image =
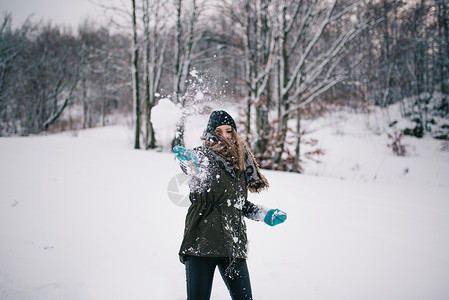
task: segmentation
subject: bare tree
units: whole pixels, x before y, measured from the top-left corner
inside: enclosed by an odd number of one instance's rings
[[[27,42],[19,35],[13,33],[11,26],[12,18],[10,14],[4,14],[0,29],[0,114],[1,112],[0,119],[2,122],[0,124],[0,135],[13,134],[19,134],[18,118],[15,116],[13,107],[15,107],[14,94],[11,88],[13,84],[15,75],[19,75],[19,70],[14,68],[18,66],[17,60],[19,60],[21,55],[21,46]],[[22,28],[20,31],[26,30]]]
[[[164,56],[167,46],[168,38],[162,36],[165,29],[165,24],[160,16],[162,5],[160,1],[156,1],[150,6],[148,0],[142,0],[144,32],[144,36],[143,40],[144,46],[144,62],[143,60],[144,70],[145,98],[145,114],[146,118],[145,135],[144,139],[146,149],[152,149],[156,147],[155,133],[151,119],[151,111],[156,103],[155,95],[159,88],[161,80],[164,60]],[[150,18],[152,19],[153,26],[150,25]]]
[[[270,74],[275,62],[275,57],[276,43],[272,25],[274,17],[270,15],[270,1],[264,0],[259,0],[255,1],[245,0],[244,5],[244,10],[243,26],[244,30],[243,39],[245,48],[244,49],[244,77],[248,92],[246,101],[247,113],[246,132],[251,134],[251,109],[254,104],[256,111],[256,153],[262,153],[267,145],[267,135],[270,130],[270,124],[268,118],[268,111],[270,107],[270,99],[271,95],[267,89],[270,83]]]
[[[439,86],[439,89],[442,95],[442,100],[439,106],[444,115],[449,115],[449,15],[448,2],[445,0],[435,0],[435,10],[437,22],[436,42],[437,46],[437,55],[436,60],[439,77],[436,81]]]
[[[174,85],[175,103],[180,104],[183,109],[186,104],[185,99],[183,96],[186,90],[186,82],[191,69],[193,56],[198,42],[202,36],[201,31],[196,28],[198,20],[201,10],[196,0],[192,0],[190,12],[186,9],[187,5],[183,4],[182,0],[177,0],[177,7],[176,35],[174,79]],[[177,123],[176,135],[173,144],[176,145],[184,145],[184,133],[185,127],[186,111],[183,110],[181,119]]]
[[[140,135],[141,125],[140,123],[141,119],[140,102],[139,79],[139,60],[138,37],[137,25],[136,10],[136,5],[135,0],[131,0],[132,2],[132,26],[133,30],[132,49],[132,84],[133,92],[134,112],[135,132],[134,139],[135,137],[134,149],[140,149]]]
[[[300,122],[300,112],[303,107],[345,79],[350,70],[343,70],[339,64],[347,51],[347,45],[366,25],[366,21],[356,23],[348,17],[357,6],[357,2],[350,4],[340,4],[336,1],[287,1],[245,0],[237,4],[234,18],[239,21],[243,45],[243,78],[246,88],[245,100],[247,109],[246,132],[255,139],[256,153],[267,159],[274,160],[274,164],[270,162],[271,167],[299,171],[300,137],[301,133]],[[296,116],[296,124],[294,128],[296,145],[293,167],[280,166],[283,158],[286,145],[287,132],[291,130],[289,120],[292,116]],[[277,99],[277,133],[273,133],[271,127],[276,125],[276,120],[268,121],[269,112],[275,108],[273,98]],[[339,28],[338,23],[346,24]],[[253,131],[252,124],[256,125]]]
[[[288,121],[292,113],[296,113],[295,144],[295,157],[292,170],[299,171],[301,130],[300,121],[301,109],[322,94],[346,78],[347,71],[338,69],[341,58],[345,53],[345,47],[366,25],[367,21],[360,23],[349,23],[343,31],[337,34],[335,39],[323,41],[327,31],[331,25],[339,21],[356,7],[357,2],[350,5],[341,6],[337,5],[337,1],[310,1],[306,2],[298,1],[291,2],[283,0],[280,6],[280,47],[278,80],[279,84],[279,133],[281,138],[280,149],[275,158],[275,163],[280,162],[284,150],[285,140],[287,133]]]
[[[14,74],[20,76],[15,78],[15,82],[10,88],[15,89],[20,85],[22,90],[14,92],[17,102],[17,109],[21,112],[22,116],[20,117],[23,128],[22,134],[36,133],[45,130],[58,119],[71,99],[79,78],[78,47],[76,39],[72,36],[62,33],[59,28],[47,25],[36,30],[36,35],[33,41],[27,40],[24,45],[26,47],[21,49],[20,60],[16,66],[20,68],[19,73]]]

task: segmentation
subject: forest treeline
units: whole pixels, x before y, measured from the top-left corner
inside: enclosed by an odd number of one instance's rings
[[[245,108],[240,117],[243,135],[251,145],[262,167],[281,170],[301,171],[302,118],[307,117],[304,112],[318,106],[324,107],[328,104],[365,108],[376,106],[386,108],[394,104],[399,105],[402,114],[415,122],[415,126],[405,133],[420,136],[427,134],[447,139],[448,126],[436,126],[439,119],[447,119],[449,115],[449,37],[448,4],[446,0],[399,1],[395,0],[334,1],[318,0],[221,0],[217,1],[181,0],[166,1],[130,0],[131,11],[125,13],[122,21],[103,26],[87,20],[75,30],[48,23],[28,21],[16,28],[11,27],[12,15],[4,14],[0,29],[0,136],[37,134],[45,130],[86,128],[105,124],[116,114],[132,114],[135,131],[135,148],[153,149],[158,146],[151,121],[151,111],[161,97],[167,98],[185,109],[172,143],[183,144],[184,123],[187,116],[212,100],[231,99]]]

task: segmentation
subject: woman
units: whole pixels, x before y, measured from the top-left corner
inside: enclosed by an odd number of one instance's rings
[[[180,160],[183,171],[190,176],[189,181],[191,205],[188,210],[186,218],[184,236],[179,254],[181,262],[186,265],[187,291],[188,300],[197,300],[210,299],[214,272],[217,265],[233,300],[252,299],[250,280],[246,262],[247,254],[247,245],[246,226],[243,217],[259,221],[265,221],[268,225],[272,226],[285,222],[286,214],[280,210],[274,209],[269,210],[247,201],[247,191],[258,192],[268,188],[268,183],[265,177],[261,174],[253,155],[238,136],[233,118],[226,111],[214,111],[210,116],[209,121],[202,137],[203,146],[190,150],[176,146],[174,150]]]

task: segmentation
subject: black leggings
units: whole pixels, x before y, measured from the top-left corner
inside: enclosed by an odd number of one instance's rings
[[[232,275],[231,277],[225,274],[226,269],[229,266],[230,258],[212,257],[205,257],[187,256],[185,260],[187,284],[187,300],[209,300],[211,293],[214,274],[217,265],[222,277],[230,293],[233,300],[252,300],[252,294],[248,269],[245,259],[238,259],[234,262]]]

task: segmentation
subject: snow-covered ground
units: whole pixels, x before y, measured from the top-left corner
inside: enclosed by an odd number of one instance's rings
[[[447,164],[449,160],[449,152],[443,151],[444,143],[429,136],[420,139],[409,136],[403,136],[401,143],[406,147],[406,156],[399,157],[393,154],[392,148],[387,146],[393,141],[388,138],[388,133],[392,134],[395,129],[404,129],[407,125],[412,126],[399,117],[398,107],[393,107],[388,119],[379,111],[370,115],[344,112],[336,112],[318,120],[304,122],[304,126],[310,133],[311,137],[316,138],[319,142],[316,147],[323,149],[326,153],[321,159],[323,163],[306,162],[305,168],[307,174],[338,178],[345,180],[355,180],[365,182],[378,182],[394,184],[425,184],[449,187],[449,169]],[[396,128],[391,128],[386,125],[394,120],[399,121]]]
[[[305,174],[263,171],[271,185],[269,192],[249,196],[251,201],[286,211],[289,217],[284,224],[271,228],[262,223],[247,221],[250,242],[249,265],[255,299],[380,300],[449,300],[449,152],[440,152],[441,142],[429,139],[403,138],[410,154],[404,157],[395,157],[387,146],[386,131],[375,135],[365,130],[365,121],[337,115],[320,121],[303,123],[319,141],[319,147],[326,151],[321,164],[307,162]],[[70,133],[35,137],[0,139],[0,300],[44,300],[185,299],[185,281],[184,266],[178,262],[177,252],[181,242],[186,208],[175,205],[167,197],[167,184],[180,170],[172,154],[132,149],[132,130],[121,125]],[[207,118],[199,117],[188,121],[186,138],[191,147],[199,143],[200,127],[204,128]],[[211,299],[230,299],[217,271]]]

